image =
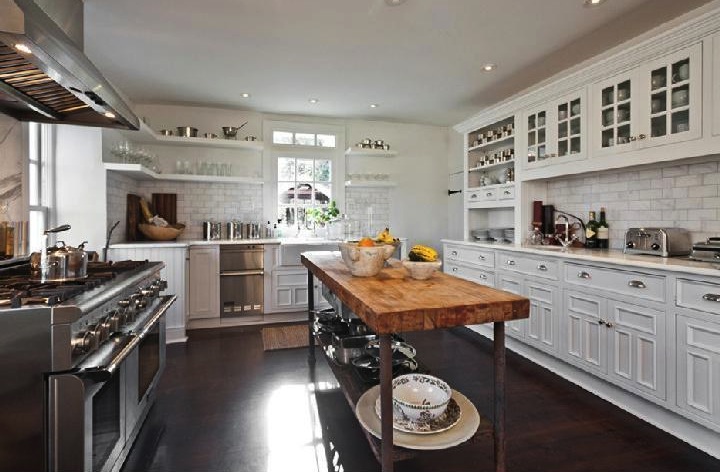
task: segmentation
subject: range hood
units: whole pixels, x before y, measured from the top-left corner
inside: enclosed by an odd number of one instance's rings
[[[22,121],[32,121],[118,128],[138,130],[139,121],[119,92],[115,90],[83,53],[83,0],[0,0],[0,111]]]

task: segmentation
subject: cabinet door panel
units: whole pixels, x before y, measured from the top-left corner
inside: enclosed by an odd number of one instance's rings
[[[607,329],[600,321],[600,316],[604,312],[606,304],[604,299],[596,296],[578,292],[566,292],[565,297],[563,320],[564,328],[564,338],[562,346],[563,353],[576,364],[589,370],[607,373]]]
[[[663,312],[649,308],[610,300],[608,304],[608,323],[607,327],[612,333],[610,354],[612,358],[610,364],[612,368],[611,375],[618,381],[632,388],[637,389],[663,399],[665,398],[665,381],[666,377],[665,352],[660,346],[665,346],[665,316]]]
[[[699,138],[702,133],[702,44],[695,45],[659,59],[648,64],[641,69],[642,87],[644,93],[641,113],[643,121],[640,132],[647,136],[644,146],[664,145]]]
[[[695,316],[677,315],[677,401],[680,408],[687,413],[708,423],[717,430],[720,430],[720,323],[712,323]]]
[[[637,71],[635,70],[608,79],[593,85],[592,90],[592,105],[593,115],[591,120],[593,155],[604,155],[632,150],[636,147],[638,132],[638,100]]]
[[[189,313],[188,317],[192,319],[201,318],[216,318],[220,316],[219,268],[219,246],[205,248],[190,248],[189,253],[190,260],[189,265],[188,298]]]
[[[523,295],[522,279],[498,273],[497,288],[519,295]],[[527,329],[527,319],[520,320],[517,320],[506,322],[507,329],[507,333],[512,336],[521,338],[524,337]]]

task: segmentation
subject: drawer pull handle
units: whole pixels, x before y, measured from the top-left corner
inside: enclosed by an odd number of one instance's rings
[[[507,262],[506,260],[506,265],[511,266],[515,266],[516,264],[514,260],[508,260]]]
[[[490,197],[493,196],[493,193],[491,192],[487,192],[486,195],[486,197]]]
[[[612,322],[605,322],[605,326],[609,328],[612,328],[614,326]]]
[[[457,267],[453,267],[452,270],[452,272],[457,272],[458,268]]]
[[[456,256],[458,255],[457,251],[452,251],[451,254],[452,256]]]
[[[543,264],[541,264],[537,266],[537,269],[540,271],[548,271],[548,267]]]
[[[585,279],[590,279],[591,277],[592,276],[588,273],[584,271],[582,271],[578,273],[578,278]]]
[[[628,282],[628,286],[635,288],[638,288],[643,289],[648,287],[641,281],[637,280],[636,280],[632,280]]]
[[[704,296],[703,294],[703,299],[707,301],[714,302],[720,302],[720,295],[716,294],[705,294]]]
[[[485,256],[481,255],[478,255],[478,260],[484,261],[486,260]]]
[[[487,275],[483,274],[480,274],[479,277],[480,279],[485,280],[487,279]]]
[[[508,190],[506,190],[502,193],[504,193],[504,195],[509,195],[512,193]]]

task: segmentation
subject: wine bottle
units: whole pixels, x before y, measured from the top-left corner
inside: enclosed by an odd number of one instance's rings
[[[597,236],[598,248],[605,249],[609,248],[609,226],[606,220],[606,209],[603,207],[601,207],[600,212],[600,219],[598,223]]]
[[[598,248],[598,223],[595,219],[596,215],[595,211],[590,211],[588,221],[586,225],[585,235],[586,239],[585,246],[592,249]]]

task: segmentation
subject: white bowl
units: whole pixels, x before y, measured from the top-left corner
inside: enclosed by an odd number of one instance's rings
[[[418,261],[411,261],[405,258],[402,263],[412,279],[423,280],[429,279],[433,274],[436,271],[441,267],[442,263],[440,260],[430,262]]]
[[[394,245],[387,245],[383,244],[369,247],[363,247],[359,246],[355,243],[339,243],[338,245],[344,262],[349,269],[352,275],[362,277],[368,277],[377,275],[383,267],[385,260],[391,256],[395,249]]]
[[[417,422],[433,420],[445,412],[452,393],[447,383],[436,377],[424,374],[408,374],[396,377],[392,382],[393,396],[393,403],[410,421]]]

